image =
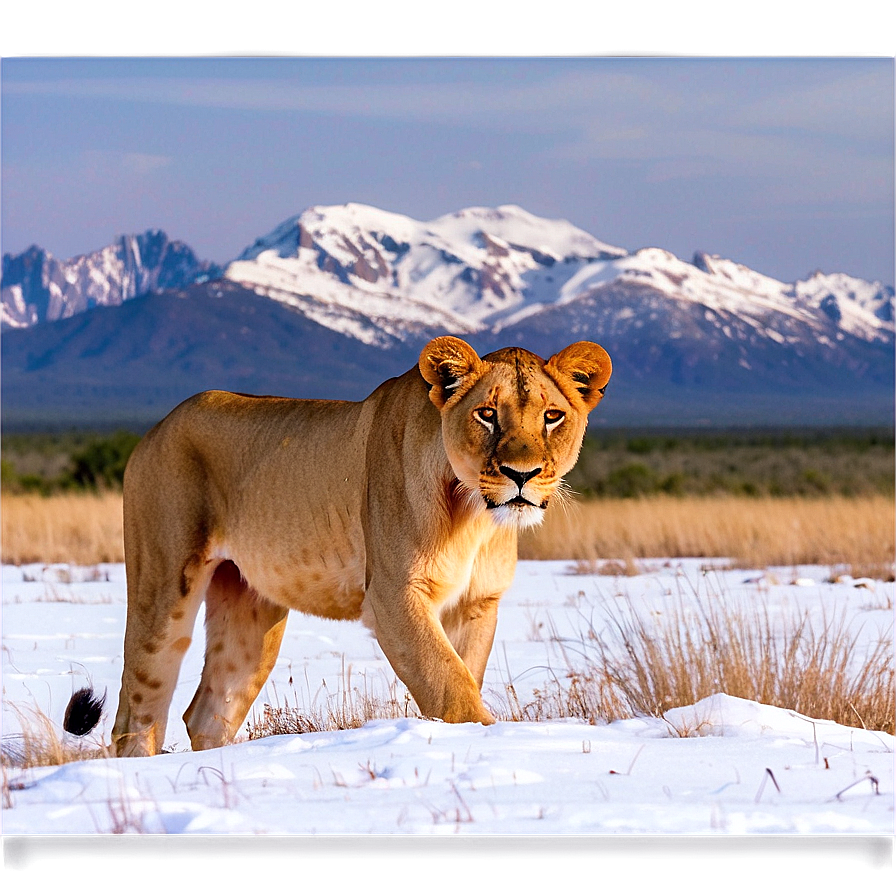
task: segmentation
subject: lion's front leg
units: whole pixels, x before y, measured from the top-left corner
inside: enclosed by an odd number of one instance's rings
[[[378,641],[397,675],[407,687],[424,715],[453,723],[465,722],[494,723],[495,719],[482,702],[479,683],[451,644],[437,617],[431,595],[425,587],[418,585],[407,586],[399,592],[382,590],[372,581],[365,599]]]
[[[496,630],[499,601],[513,579],[517,557],[516,532],[499,529],[481,545],[474,563],[469,584],[461,598],[443,609],[440,617],[442,626],[451,643],[481,689]]]
[[[496,630],[498,607],[500,595],[485,598],[473,599],[467,595],[441,614],[441,624],[449,640],[481,690],[488,660],[492,647]]]

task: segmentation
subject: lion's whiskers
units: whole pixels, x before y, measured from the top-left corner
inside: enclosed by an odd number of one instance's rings
[[[471,514],[479,512],[485,509],[485,503],[480,491],[478,485],[471,485],[469,482],[459,479],[458,484],[457,495],[460,500],[461,508]]]
[[[568,520],[570,517],[570,511],[577,505],[575,500],[579,494],[564,480],[560,478],[555,494],[556,504],[562,511]]]

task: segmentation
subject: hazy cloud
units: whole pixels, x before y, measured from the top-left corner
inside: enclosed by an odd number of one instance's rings
[[[104,150],[86,150],[81,155],[81,168],[89,176],[101,179],[112,175],[141,178],[172,165],[173,160],[170,156],[140,152],[127,152]]]
[[[4,93],[13,96],[60,96],[274,113],[311,113],[375,119],[439,123],[554,136],[552,146],[541,151],[563,161],[639,160],[653,164],[646,176],[652,181],[725,173],[804,177],[814,171],[835,174],[845,144],[874,170],[892,160],[892,80],[885,67],[861,71],[838,66],[780,68],[782,61],[708,61],[705,66],[648,63],[639,74],[603,67],[598,59],[593,67],[559,71],[538,80],[489,79],[487,72],[457,69],[468,78],[436,82],[314,84],[301,82],[305,69],[297,65],[295,78],[96,77],[4,82]],[[132,152],[123,156],[119,163],[137,174],[147,174],[170,163],[167,157]],[[867,182],[881,183],[876,169]],[[774,78],[779,69],[790,77]],[[849,179],[861,183],[858,172]],[[837,142],[826,146],[825,137]]]
[[[413,120],[456,120],[483,121],[500,127],[512,122],[538,130],[543,116],[552,122],[563,116],[588,117],[596,113],[622,110],[628,105],[655,107],[673,115],[682,104],[682,99],[655,81],[640,76],[597,70],[559,73],[537,82],[512,83],[472,77],[440,83],[364,83],[332,85],[301,83],[300,69],[295,80],[274,79],[137,77],[95,78],[74,78],[5,82],[3,89],[7,96],[55,96],[267,112],[302,112]]]
[[[892,146],[894,121],[892,67],[887,78],[884,71],[846,74],[815,84],[791,87],[773,91],[768,95],[740,105],[728,112],[727,119],[742,128],[779,128],[842,137],[885,139]]]
[[[122,167],[139,175],[145,175],[166,167],[172,163],[171,157],[162,155],[134,152],[123,153],[120,160]]]

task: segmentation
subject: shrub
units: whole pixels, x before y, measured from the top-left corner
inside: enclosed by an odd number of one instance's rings
[[[663,493],[692,495],[747,494],[759,496],[846,495],[894,494],[894,449],[892,432],[883,430],[855,430],[836,431],[768,432],[757,431],[703,432],[660,435],[632,435],[597,431],[586,438],[578,464],[568,478],[569,486],[584,496],[629,497]]]
[[[657,478],[653,471],[646,465],[642,463],[632,463],[613,470],[607,477],[605,489],[601,490],[606,494],[617,497],[635,497],[652,493],[657,490]]]
[[[140,437],[130,432],[119,431],[110,436],[95,438],[72,456],[72,466],[69,475],[70,481],[79,487],[92,489],[105,488],[121,488],[128,459]]]

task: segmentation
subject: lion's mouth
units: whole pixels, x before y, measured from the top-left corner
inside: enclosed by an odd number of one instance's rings
[[[500,526],[504,526],[519,530],[530,528],[541,523],[549,500],[545,499],[539,506],[521,495],[517,495],[510,499],[500,503],[483,495],[484,501],[494,521]]]
[[[496,502],[489,498],[484,496],[485,503],[489,510],[494,510],[499,508],[514,507],[521,507],[519,508],[529,507],[543,510],[547,507],[548,501],[544,500],[539,506],[520,495],[517,496],[505,502],[500,503]]]

